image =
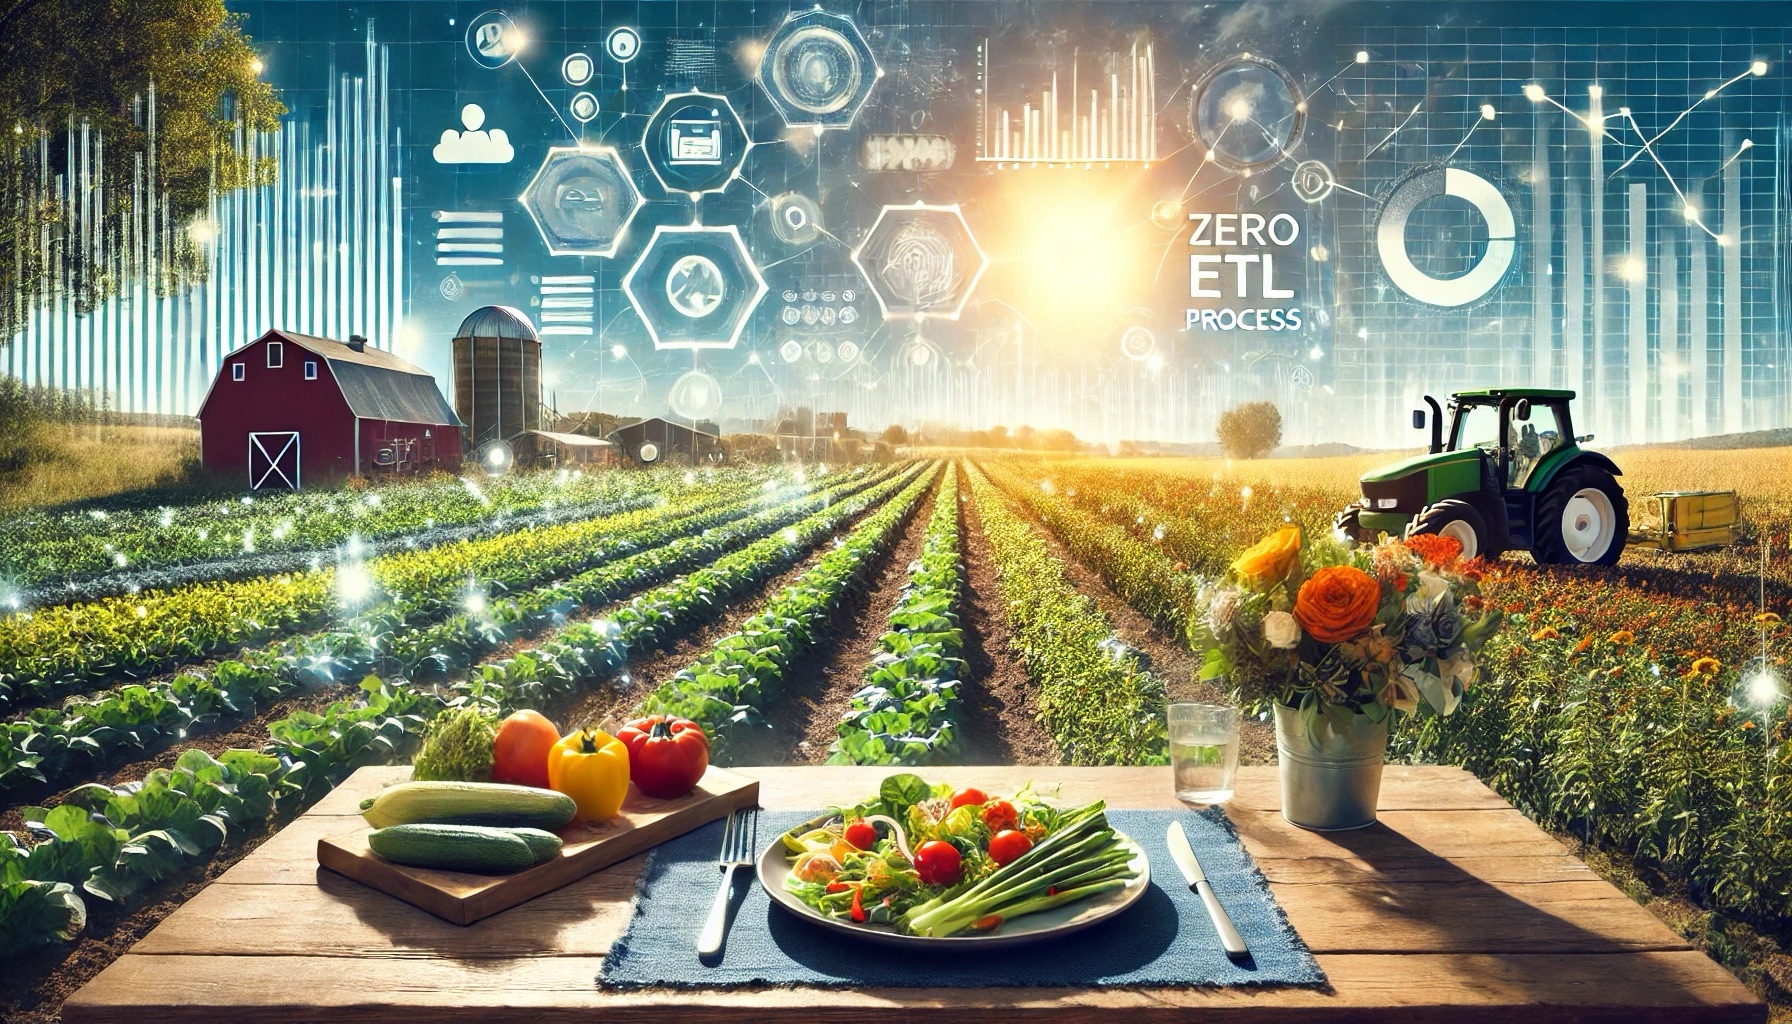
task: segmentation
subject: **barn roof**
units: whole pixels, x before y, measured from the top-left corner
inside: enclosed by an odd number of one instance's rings
[[[275,336],[317,355],[326,362],[352,412],[358,417],[419,424],[462,425],[429,373],[387,351],[368,346],[357,350],[342,341],[284,330],[271,330],[256,342]]]

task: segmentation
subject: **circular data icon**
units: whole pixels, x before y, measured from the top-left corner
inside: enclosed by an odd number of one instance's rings
[[[787,192],[774,197],[770,203],[771,224],[773,232],[780,241],[790,245],[807,245],[816,241],[822,229],[821,211],[816,201],[806,195],[796,192]]]
[[[633,60],[640,52],[642,40],[640,35],[635,29],[628,27],[619,27],[611,32],[606,40],[606,50],[610,57],[619,63],[626,64]]]
[[[669,393],[668,405],[675,414],[685,419],[698,420],[709,419],[721,410],[723,398],[721,387],[714,377],[701,371],[694,370],[686,373],[675,381]]]
[[[845,341],[838,346],[837,354],[842,363],[852,363],[857,361],[861,353],[861,348],[857,342]]]
[[[757,78],[788,125],[813,127],[818,130],[847,128],[864,104],[881,73],[864,35],[850,17],[817,9],[792,13],[772,36],[761,59]]]
[[[1337,184],[1330,168],[1319,160],[1304,160],[1296,166],[1292,178],[1293,191],[1298,198],[1307,203],[1317,203],[1330,196]]]
[[[595,62],[587,53],[576,52],[567,56],[562,62],[561,73],[566,84],[575,87],[582,87],[591,81],[595,73]]]
[[[495,70],[511,62],[520,50],[523,38],[521,32],[505,12],[493,10],[479,15],[468,23],[465,39],[467,50],[474,61],[484,68]]]
[[[1276,65],[1255,56],[1239,56],[1221,63],[1201,78],[1191,96],[1191,120],[1196,135],[1212,160],[1231,171],[1244,171],[1272,164],[1286,157],[1301,137],[1305,120],[1305,103],[1297,84]]]
[[[804,346],[796,340],[787,340],[781,344],[779,351],[782,359],[787,363],[796,363],[801,359],[804,353]]]
[[[587,91],[581,91],[573,96],[569,104],[569,111],[575,119],[581,123],[588,123],[596,117],[600,110],[599,101],[595,95]]]
[[[686,317],[699,320],[714,311],[726,294],[727,287],[721,271],[714,261],[703,255],[687,254],[676,259],[667,274],[665,285],[667,298],[673,308]]]
[[[818,340],[813,343],[812,352],[816,362],[824,365],[832,362],[835,356],[834,346],[825,340]]]
[[[1136,325],[1127,328],[1121,335],[1120,343],[1123,354],[1128,358],[1137,361],[1143,361],[1151,356],[1155,348],[1155,338],[1152,332],[1146,327]]]

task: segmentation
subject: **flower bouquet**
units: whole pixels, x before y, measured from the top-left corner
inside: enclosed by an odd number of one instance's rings
[[[1461,563],[1461,544],[1447,536],[1423,535],[1352,548],[1330,538],[1307,540],[1299,527],[1290,524],[1239,555],[1225,579],[1202,590],[1191,629],[1196,647],[1205,651],[1202,679],[1229,679],[1244,706],[1275,711],[1286,815],[1295,823],[1320,828],[1358,827],[1372,823],[1390,711],[1416,712],[1421,698],[1439,714],[1451,714],[1477,675],[1476,654],[1499,627],[1502,616],[1481,601],[1474,565]]]

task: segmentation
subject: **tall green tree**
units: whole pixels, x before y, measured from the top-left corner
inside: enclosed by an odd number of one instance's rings
[[[185,224],[207,211],[210,194],[266,183],[274,175],[271,162],[249,160],[234,146],[238,130],[275,131],[285,110],[272,87],[259,78],[261,64],[239,21],[220,0],[0,0],[0,254],[0,347],[20,329],[27,309],[12,302],[12,295],[41,293],[50,267],[38,243],[47,228],[57,257],[78,282],[75,301],[85,304],[103,299],[116,284],[97,271],[108,237],[131,213],[131,187],[137,154],[146,153],[150,142],[145,105],[152,82],[156,92],[155,148],[158,190],[166,194],[175,223]],[[68,170],[70,126],[85,122],[104,138],[103,158],[93,172],[103,184],[104,207],[98,237],[63,243],[59,229],[70,215],[40,183]],[[182,257],[193,258],[191,242],[182,236]]]

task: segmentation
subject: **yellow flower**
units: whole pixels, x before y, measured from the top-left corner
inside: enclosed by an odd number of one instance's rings
[[[1534,641],[1540,641],[1557,639],[1560,635],[1559,631],[1553,626],[1545,626],[1532,634],[1531,639]]]
[[[1629,645],[1635,641],[1635,634],[1629,630],[1618,630],[1609,635],[1607,639],[1609,643],[1621,646]]]
[[[1781,622],[1781,618],[1777,613],[1770,611],[1763,611],[1754,617],[1755,622],[1763,624],[1769,624]]]
[[[1288,525],[1244,551],[1230,567],[1241,581],[1254,587],[1264,587],[1284,581],[1298,562],[1301,545],[1301,531],[1298,525]]]
[[[1722,664],[1718,659],[1711,657],[1700,657],[1693,662],[1690,669],[1690,674],[1702,676],[1713,676],[1721,670]]]

